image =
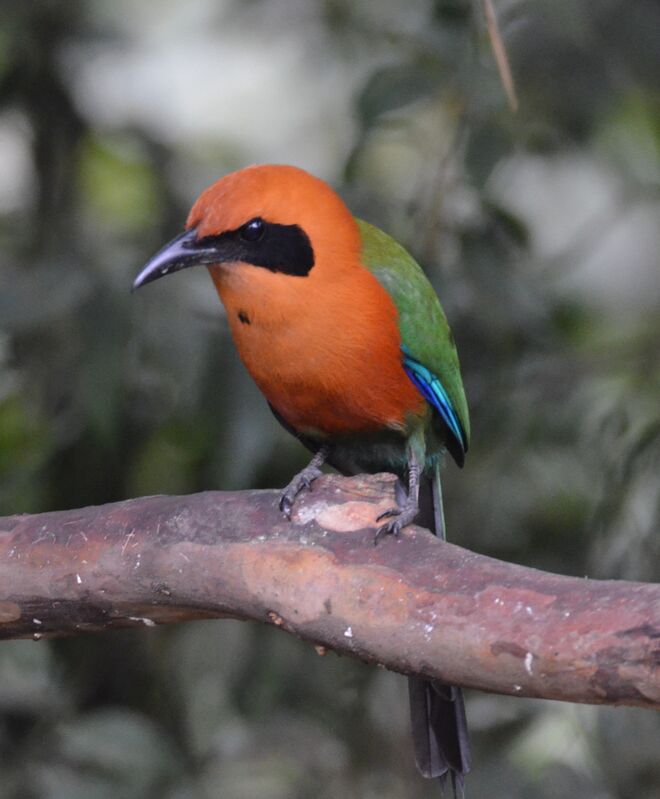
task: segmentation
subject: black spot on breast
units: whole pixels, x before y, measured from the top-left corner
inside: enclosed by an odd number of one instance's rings
[[[238,314],[238,318],[241,323],[246,325],[250,325],[251,321],[248,315],[245,311],[241,310],[239,310]]]

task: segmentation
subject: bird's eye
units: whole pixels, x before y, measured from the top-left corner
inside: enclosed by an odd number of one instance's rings
[[[264,234],[266,225],[262,218],[257,217],[244,224],[240,229],[240,236],[244,241],[253,242],[259,240]]]

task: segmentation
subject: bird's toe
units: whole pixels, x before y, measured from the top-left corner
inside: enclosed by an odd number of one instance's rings
[[[374,545],[377,545],[381,539],[389,535],[399,538],[402,529],[400,521],[397,518],[379,527],[376,532],[374,538]]]
[[[313,483],[322,473],[320,469],[315,467],[308,467],[295,476],[280,496],[279,508],[290,521],[295,500],[299,493],[304,490],[311,490]]]
[[[290,521],[293,504],[293,498],[289,494],[288,489],[280,495],[279,504],[279,509]]]
[[[379,515],[376,520],[380,521],[387,518],[391,519],[377,529],[374,539],[374,544],[377,544],[380,539],[388,535],[393,535],[396,539],[400,536],[402,529],[414,521],[419,511],[418,505],[410,503],[402,507],[393,507],[388,509]]]
[[[376,521],[380,521],[386,518],[399,516],[402,512],[401,508],[397,507],[391,507],[381,513],[376,517]]]

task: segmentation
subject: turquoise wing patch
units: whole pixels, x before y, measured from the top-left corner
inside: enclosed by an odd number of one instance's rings
[[[456,440],[463,454],[467,451],[467,441],[463,428],[452,403],[440,379],[422,364],[412,357],[405,346],[403,346],[403,367],[410,379],[431,406],[437,410],[445,424]]]

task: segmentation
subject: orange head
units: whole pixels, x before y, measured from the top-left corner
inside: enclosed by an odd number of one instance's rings
[[[351,214],[339,196],[323,181],[296,167],[280,165],[256,165],[231,173],[204,190],[191,209],[186,225],[186,231],[163,248],[143,269],[134,282],[134,289],[165,275],[193,265],[248,264],[291,276],[307,276],[313,268],[317,271],[336,270],[356,261],[360,248],[359,230]]]
[[[227,318],[240,356],[267,399],[289,426],[306,434],[333,435],[386,428],[404,429],[408,415],[424,413],[423,399],[403,370],[397,312],[391,297],[361,261],[360,229],[341,199],[326,183],[297,168],[286,166],[252,166],[222,178],[203,192],[189,214],[185,232],[171,242],[146,265],[134,283],[136,288],[173,271],[199,264],[207,265],[227,313]]]

